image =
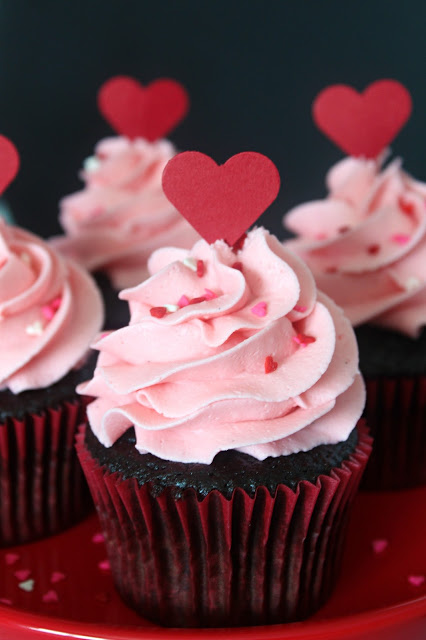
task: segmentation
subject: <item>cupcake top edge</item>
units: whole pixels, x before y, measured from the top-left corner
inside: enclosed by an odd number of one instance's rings
[[[364,387],[358,372],[358,353],[353,330],[341,311],[327,296],[317,292],[311,273],[299,258],[284,248],[277,239],[262,228],[256,228],[234,249],[222,240],[210,244],[200,239],[190,251],[165,247],[150,258],[151,279],[120,294],[130,304],[131,318],[128,326],[103,336],[95,345],[99,352],[98,363],[93,378],[79,387],[79,391],[95,398],[88,408],[90,427],[103,445],[109,447],[130,427],[135,427],[137,449],[167,460],[209,463],[219,451],[236,449],[260,459],[309,450],[319,445],[345,441],[357,422],[364,404]]]
[[[296,238],[284,243],[306,261],[314,274],[318,287],[342,307],[354,326],[369,323],[398,331],[414,338],[418,336],[426,321],[426,184],[416,180],[403,171],[399,158],[382,167],[384,156],[377,160],[347,157],[330,169],[326,180],[329,193],[325,199],[306,203],[295,207],[284,216],[283,224],[296,234]]]
[[[0,389],[8,389],[15,394],[30,389],[44,388],[58,381],[85,358],[90,345],[103,324],[103,306],[100,294],[91,277],[71,261],[62,258],[44,241],[31,233],[17,227],[7,225],[5,221],[0,218],[0,341],[5,350],[0,365]]]

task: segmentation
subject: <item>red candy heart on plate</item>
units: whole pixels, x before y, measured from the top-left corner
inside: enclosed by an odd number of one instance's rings
[[[198,152],[191,151],[178,154],[168,162],[163,173],[163,189],[168,199],[207,242],[211,243],[219,239],[225,239],[231,246],[235,243],[275,199],[280,188],[280,178],[276,166],[267,157],[255,152],[244,152],[231,157],[224,165],[218,165],[208,156]]]
[[[20,163],[19,153],[13,143],[7,138],[0,135],[0,194],[4,192],[7,187],[14,179],[18,171]]]
[[[395,80],[380,80],[371,84],[361,93],[346,85],[333,85],[320,92],[313,103],[313,118],[318,128],[346,153],[353,156],[362,156],[368,158],[376,158],[392,141],[410,117],[412,106],[412,102],[410,94],[404,86]]]
[[[131,77],[117,76],[104,83],[98,92],[98,106],[101,113],[108,122],[119,134],[124,135],[132,139],[139,137],[144,138],[151,142],[165,136],[183,119],[189,108],[189,100],[188,95],[184,87],[176,81],[171,79],[157,79],[145,87],[139,82]]]

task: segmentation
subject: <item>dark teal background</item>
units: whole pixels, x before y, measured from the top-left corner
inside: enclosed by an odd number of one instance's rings
[[[93,0],[70,2],[64,0],[38,1],[8,0],[0,2],[0,131],[14,141],[22,156],[22,168],[15,182],[6,193],[18,222],[45,236],[58,231],[57,204],[60,197],[81,187],[77,174],[83,159],[92,153],[95,142],[112,131],[97,112],[95,93],[104,80],[115,74],[131,74],[146,83],[159,76],[175,77],[185,84],[193,101],[189,116],[171,136],[180,149],[196,149],[211,155],[219,164],[242,150],[256,150],[269,156],[279,168],[283,183],[279,198],[262,218],[263,224],[282,236],[281,215],[295,203],[324,195],[324,175],[328,167],[343,155],[313,125],[309,111],[313,97],[326,85],[343,82],[361,90],[372,81],[386,77],[398,79],[411,90],[415,107],[412,118],[393,145],[394,152],[403,156],[406,168],[420,179],[426,179],[425,145],[426,131],[426,2],[422,1],[279,1],[170,0],[166,1]]]

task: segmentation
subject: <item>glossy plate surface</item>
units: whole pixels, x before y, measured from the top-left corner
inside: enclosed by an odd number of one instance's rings
[[[190,630],[158,628],[145,621],[124,605],[115,593],[95,515],[60,535],[31,544],[0,550],[0,640],[57,640],[61,638],[77,638],[83,640],[143,640],[192,638],[266,640],[324,640],[350,638],[362,640],[397,640],[408,637],[412,640],[424,640],[426,634],[426,488],[402,492],[359,494],[351,523],[342,574],[334,594],[325,607],[309,620],[297,624],[231,629]]]

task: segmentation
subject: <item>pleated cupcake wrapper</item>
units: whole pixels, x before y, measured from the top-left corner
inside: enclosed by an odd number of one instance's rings
[[[124,601],[145,617],[165,626],[220,626],[276,623],[303,619],[315,611],[328,597],[336,581],[350,508],[371,450],[371,439],[365,426],[359,423],[359,444],[349,460],[326,476],[321,476],[315,485],[307,481],[300,482],[296,492],[280,484],[273,498],[265,487],[258,487],[253,498],[238,488],[228,500],[215,489],[201,499],[191,488],[185,491],[183,497],[174,499],[173,488],[167,488],[159,496],[152,496],[149,483],[140,487],[135,479],[123,480],[119,473],[110,473],[93,458],[85,445],[83,431],[77,436],[77,451],[99,514],[115,583]]]
[[[403,377],[366,379],[367,401],[364,416],[374,438],[374,448],[363,479],[362,488],[375,490],[400,489],[426,485],[426,375],[417,377]]]
[[[75,451],[75,438],[78,426],[85,417],[85,401],[77,397],[75,401],[65,403],[58,408],[45,410],[37,414],[27,414],[21,419],[7,418],[5,422],[0,423],[0,546],[12,545],[26,542],[55,533],[69,526],[83,517],[90,509],[92,504],[89,491]]]

